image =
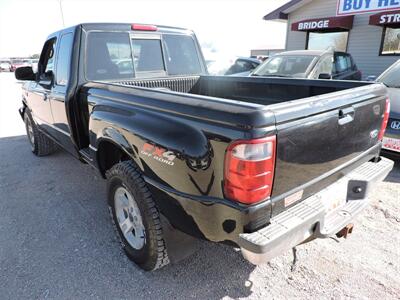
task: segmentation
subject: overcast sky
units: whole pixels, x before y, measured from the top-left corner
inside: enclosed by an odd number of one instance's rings
[[[286,0],[142,0],[62,0],[61,3],[66,27],[84,22],[119,22],[155,24],[184,27],[195,31],[202,45],[206,48],[215,48],[219,52],[237,55],[250,55],[250,49],[273,48],[284,48],[286,23],[262,21],[262,17],[270,11],[288,1]],[[63,27],[59,0],[0,0],[0,57],[19,56],[26,56],[40,52],[43,43],[47,35]]]

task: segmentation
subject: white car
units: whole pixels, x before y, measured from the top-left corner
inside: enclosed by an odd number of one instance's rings
[[[389,95],[390,103],[390,113],[385,133],[383,140],[383,150],[389,151],[393,154],[400,154],[400,60],[398,60],[379,76],[377,79],[378,82],[381,82],[387,86]]]
[[[6,61],[1,61],[0,64],[0,72],[7,71],[8,73],[11,69],[11,65],[10,62]]]

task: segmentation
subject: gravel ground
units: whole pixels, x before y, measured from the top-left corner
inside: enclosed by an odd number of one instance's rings
[[[264,265],[256,267],[246,262],[236,250],[226,246],[202,242],[197,252],[186,260],[153,273],[142,272],[124,256],[114,235],[105,201],[105,184],[95,171],[61,151],[45,159],[31,155],[21,120],[16,111],[20,104],[20,91],[11,74],[0,73],[0,293],[0,299],[51,299],[112,298],[125,299],[196,298],[205,299],[238,298],[262,299],[271,298],[373,298],[400,299],[400,163],[396,164],[395,168],[385,181],[378,186],[371,198],[371,206],[356,220],[354,232],[347,240],[320,240],[298,247],[299,261],[295,272],[290,270],[292,256],[290,251]]]

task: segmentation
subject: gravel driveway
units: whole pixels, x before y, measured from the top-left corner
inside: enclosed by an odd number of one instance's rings
[[[62,152],[43,158],[38,158],[31,154],[27,140],[23,133],[22,122],[16,111],[20,103],[20,91],[11,74],[0,73],[0,292],[1,299],[116,298],[121,299],[132,298],[137,299],[196,298],[205,299],[238,298],[264,299],[269,298],[400,298],[400,163],[396,164],[395,168],[385,181],[377,187],[371,198],[371,206],[359,216],[355,224],[354,233],[346,240],[320,240],[298,247],[299,261],[295,272],[290,271],[292,256],[290,251],[267,264],[256,267],[246,262],[236,250],[226,246],[202,242],[197,253],[179,264],[170,266],[153,273],[147,273],[134,266],[122,253],[110,222],[105,199],[105,183],[94,170]]]

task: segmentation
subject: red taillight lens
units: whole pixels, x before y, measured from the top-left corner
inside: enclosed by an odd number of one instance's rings
[[[379,132],[378,139],[382,141],[385,131],[388,121],[390,112],[390,102],[388,97],[386,100],[386,104],[385,108],[384,115],[380,131]]]
[[[131,25],[132,30],[149,31],[157,31],[157,26],[152,25],[136,24],[132,24],[132,27]]]
[[[229,145],[225,158],[224,187],[225,196],[232,200],[246,204],[252,204],[263,200],[270,197],[274,175],[276,144],[276,136],[271,136],[262,139],[246,140],[237,141]]]

